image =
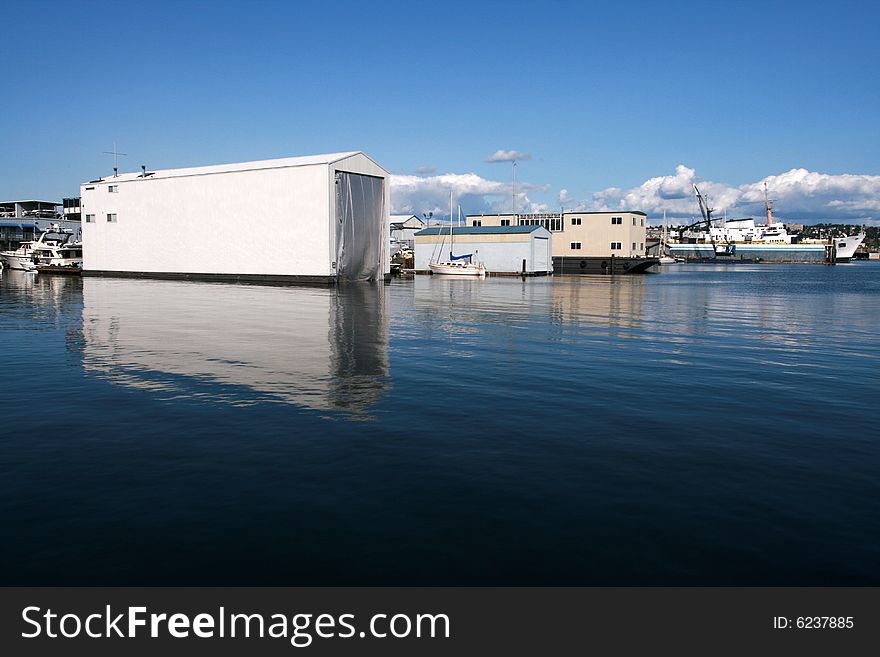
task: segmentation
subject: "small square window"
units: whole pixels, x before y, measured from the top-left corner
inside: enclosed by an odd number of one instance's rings
[[[110,193],[114,193],[118,192],[118,185],[109,185],[108,188],[108,192]]]
[[[581,225],[582,219],[579,217],[575,217],[571,218],[571,225],[575,226],[576,225]]]
[[[481,220],[473,220],[472,226],[481,226],[482,224]]]
[[[95,215],[93,214],[87,214],[86,213],[85,218],[86,223],[94,223],[95,221]]]
[[[109,212],[106,216],[107,218],[107,222],[113,223],[117,222],[117,216],[116,212],[111,214]]]
[[[581,248],[581,242],[572,242],[569,247],[573,250],[580,250]]]
[[[622,248],[622,243],[620,242],[612,242],[611,245],[611,250],[621,250]]]
[[[502,219],[501,222],[501,226],[510,226],[510,219]]]

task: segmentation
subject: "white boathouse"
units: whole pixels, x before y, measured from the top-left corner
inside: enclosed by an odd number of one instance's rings
[[[81,184],[84,275],[97,275],[332,284],[341,281],[373,280],[390,275],[389,236],[390,185],[388,172],[360,151],[190,168],[140,171],[100,179]]]
[[[519,226],[461,226],[452,228],[452,240],[449,226],[427,228],[415,234],[415,258],[414,267],[417,272],[428,272],[432,262],[449,260],[451,255],[459,256],[470,254],[472,262],[484,265],[490,275],[544,275],[553,273],[552,250],[552,234],[541,225],[523,225]],[[454,249],[449,248],[454,242]]]

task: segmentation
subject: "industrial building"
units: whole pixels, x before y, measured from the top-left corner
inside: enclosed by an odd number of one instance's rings
[[[532,225],[541,226],[553,234],[553,272],[558,273],[641,273],[657,263],[657,259],[646,255],[646,214],[639,211],[595,212],[575,212],[549,213],[474,215],[467,216],[467,224],[472,227],[500,226],[509,227]]]
[[[543,227],[538,225],[523,225],[519,226],[485,226],[437,227],[427,228],[415,234],[415,271],[426,272],[429,268],[430,263],[450,259],[452,249],[456,256],[471,254],[473,263],[482,263],[490,274],[531,275],[544,275],[552,273],[552,234]],[[454,250],[450,247],[454,241]]]
[[[639,211],[619,212],[576,212],[519,214],[469,215],[466,220],[469,226],[502,226],[541,225],[553,234],[553,256],[622,257],[640,257],[645,255],[646,229],[646,214]]]
[[[102,178],[81,184],[81,212],[83,216],[84,274],[225,280],[321,283],[378,279],[390,275],[389,240],[389,172],[360,151],[180,169],[147,170]]]

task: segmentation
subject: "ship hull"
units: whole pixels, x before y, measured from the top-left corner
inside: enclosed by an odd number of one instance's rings
[[[692,260],[697,259],[712,259],[718,262],[746,260],[768,262],[793,263],[825,263],[829,245],[821,243],[778,244],[746,243],[727,244],[722,245],[730,251],[727,255],[716,255],[715,246],[709,243],[682,244],[674,243],[667,246],[672,255]],[[862,242],[865,236],[853,236],[836,240],[836,262],[848,262],[857,248]]]

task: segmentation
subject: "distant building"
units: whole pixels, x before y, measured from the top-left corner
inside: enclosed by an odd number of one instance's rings
[[[58,208],[60,204],[55,201],[33,200],[14,201],[0,202],[0,250],[15,250],[21,242],[33,240],[39,234],[40,230],[59,218]]]
[[[540,225],[553,234],[553,257],[643,257],[646,253],[646,214],[639,211],[620,211],[616,212],[579,212],[483,215],[469,215],[466,222],[470,226],[507,226]]]
[[[513,274],[544,275],[552,273],[552,237],[550,232],[538,225],[516,226],[470,226],[452,227],[454,244],[454,256],[472,254],[472,262],[484,264],[490,274]],[[427,271],[432,262],[450,260],[450,226],[426,228],[415,235],[415,271]]]
[[[417,232],[425,228],[425,222],[416,215],[390,215],[390,227],[391,239],[397,242],[405,244],[411,248],[414,246],[414,237]]]
[[[63,219],[69,221],[81,221],[81,201],[80,197],[74,197],[72,198],[64,198],[62,202],[63,210]]]

